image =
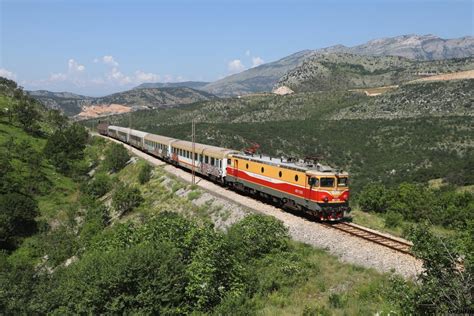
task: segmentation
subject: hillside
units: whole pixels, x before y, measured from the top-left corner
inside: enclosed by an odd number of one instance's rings
[[[200,90],[210,82],[192,81],[186,81],[184,82],[170,82],[162,83],[158,82],[154,83],[145,83],[141,84],[134,89],[152,88],[156,88],[177,87],[185,87]]]
[[[422,182],[437,178],[443,178],[456,183],[474,183],[469,167],[474,159],[472,143],[469,139],[473,133],[471,121],[473,114],[472,102],[473,81],[444,81],[403,86],[392,92],[369,98],[365,94],[346,91],[329,91],[313,93],[300,93],[284,96],[273,95],[217,100],[202,102],[184,108],[134,112],[131,120],[133,128],[179,138],[190,139],[191,119],[197,120],[197,141],[241,150],[256,142],[261,145],[261,152],[277,156],[291,156],[302,157],[316,155],[323,156],[324,162],[348,170],[353,176],[353,189],[362,188],[365,183],[376,181],[394,184],[404,181]],[[128,126],[129,119],[121,116],[109,117],[111,124]],[[385,109],[394,109],[387,113]],[[89,122],[93,127],[96,122]]]
[[[276,82],[288,71],[294,68],[313,53],[309,50],[305,50],[291,55],[274,62],[267,63],[224,78],[211,83],[203,87],[203,89],[211,93],[221,96],[233,96],[254,93],[271,91]]]
[[[277,87],[285,86],[297,92],[319,91],[326,90],[338,90],[396,85],[421,78],[429,77],[433,75],[457,72],[474,69],[474,57],[459,59],[452,59],[436,61],[414,61],[406,58],[389,56],[386,57],[333,53],[331,54],[317,54],[306,59],[302,64],[285,74],[277,83]]]
[[[416,60],[436,60],[471,57],[474,56],[474,37],[468,36],[452,39],[444,39],[434,35],[420,35],[413,34],[409,35],[403,35],[394,37],[375,39],[363,44],[351,47],[347,47],[343,45],[337,45],[318,50],[321,53],[344,53],[374,56],[398,56]]]
[[[161,108],[177,106],[192,103],[198,101],[209,100],[217,97],[209,93],[185,87],[167,87],[165,88],[152,88],[134,89],[109,95],[104,97],[90,97],[78,95],[66,92],[59,93],[42,90],[27,92],[32,96],[50,108],[59,109],[64,113],[69,116],[87,117],[88,113],[94,113],[97,111],[87,111],[87,108],[93,106],[97,107],[102,105],[105,109],[111,105],[116,105],[129,108],[133,110],[148,108]],[[117,112],[105,112],[104,115],[109,115]]]
[[[474,57],[474,37],[468,36],[456,39],[445,39],[432,35],[404,35],[395,37],[375,39],[363,44],[352,47],[347,47],[342,45],[338,45],[314,50],[307,50],[299,52],[283,58],[277,61],[261,65],[227,77],[211,83],[201,88],[219,96],[233,96],[259,92],[270,92],[283,75],[294,69],[313,55],[342,54],[350,54],[368,56],[398,56],[413,60],[426,61],[459,58]]]

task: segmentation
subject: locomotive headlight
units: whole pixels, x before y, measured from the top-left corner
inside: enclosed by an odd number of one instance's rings
[[[328,197],[324,197],[323,199],[326,204],[328,201]]]

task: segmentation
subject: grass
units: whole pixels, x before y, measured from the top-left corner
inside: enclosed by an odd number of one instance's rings
[[[373,270],[342,263],[322,250],[315,249],[310,246],[299,243],[291,243],[292,250],[283,257],[276,255],[266,258],[257,264],[257,268],[254,272],[259,280],[258,286],[269,286],[274,289],[263,295],[257,295],[251,299],[257,308],[257,314],[270,315],[301,315],[305,314],[326,315],[364,315],[380,313],[385,314],[396,308],[386,300],[387,293],[389,286],[389,277]]]
[[[395,236],[404,237],[404,228],[409,225],[415,224],[417,223],[413,223],[404,221],[399,226],[393,227],[387,227],[385,224],[385,218],[383,214],[376,213],[372,212],[367,212],[361,211],[358,207],[354,207],[351,213],[353,223],[369,228],[382,232],[391,234]],[[457,232],[454,230],[435,225],[431,225],[432,229],[434,233],[440,236],[453,236]]]

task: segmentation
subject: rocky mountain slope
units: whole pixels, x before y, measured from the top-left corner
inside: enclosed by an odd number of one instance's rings
[[[302,61],[313,53],[309,50],[305,50],[291,55],[274,62],[267,63],[247,70],[237,74],[232,75],[206,85],[203,89],[211,93],[221,96],[233,96],[245,94],[271,91],[276,82],[288,71],[294,68],[302,62]]]
[[[287,73],[277,82],[277,87],[285,86],[297,92],[349,89],[371,87],[376,87],[401,84],[409,81],[441,74],[470,70],[474,69],[474,57],[459,59],[453,59],[430,61],[416,61],[402,57],[390,56],[369,56],[339,53],[323,54],[319,53],[305,59],[303,63]]]
[[[398,56],[418,60],[436,60],[456,58],[461,58],[474,56],[474,37],[469,36],[453,39],[444,39],[434,35],[404,35],[395,37],[375,39],[363,44],[351,47],[347,47],[342,45],[338,45],[319,50],[318,52],[325,53],[345,53],[375,56]]]
[[[232,96],[260,92],[269,92],[285,73],[292,70],[309,58],[315,55],[339,53],[352,54],[368,56],[397,56],[415,60],[419,60],[423,61],[470,57],[474,57],[474,37],[468,36],[456,39],[445,39],[432,35],[405,35],[396,37],[376,39],[363,44],[352,47],[347,47],[342,45],[338,45],[315,50],[308,50],[302,51],[276,61],[246,70],[240,73],[229,76],[204,86],[203,89],[219,96]]]
[[[152,88],[134,89],[109,95],[104,97],[91,97],[73,94],[66,92],[59,92],[59,93],[42,90],[27,92],[32,96],[47,106],[51,108],[59,109],[67,115],[72,116],[80,114],[85,108],[93,106],[108,106],[112,104],[129,107],[133,109],[154,108],[163,108],[192,103],[198,101],[210,100],[217,97],[209,93],[185,87],[167,87],[165,88]]]

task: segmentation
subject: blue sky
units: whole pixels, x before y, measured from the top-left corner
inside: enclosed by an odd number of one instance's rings
[[[264,62],[273,61],[303,49],[314,49],[337,44],[353,46],[375,38],[411,34],[433,34],[446,38],[454,38],[473,34],[473,1],[423,1],[419,0],[403,1],[300,1],[296,0],[264,1],[217,0],[213,1],[184,0],[166,1],[104,1],[0,0],[0,75],[12,77],[27,89],[46,89],[54,91],[69,91],[83,94],[100,95],[125,90],[145,81],[172,81],[195,80],[212,81]]]

